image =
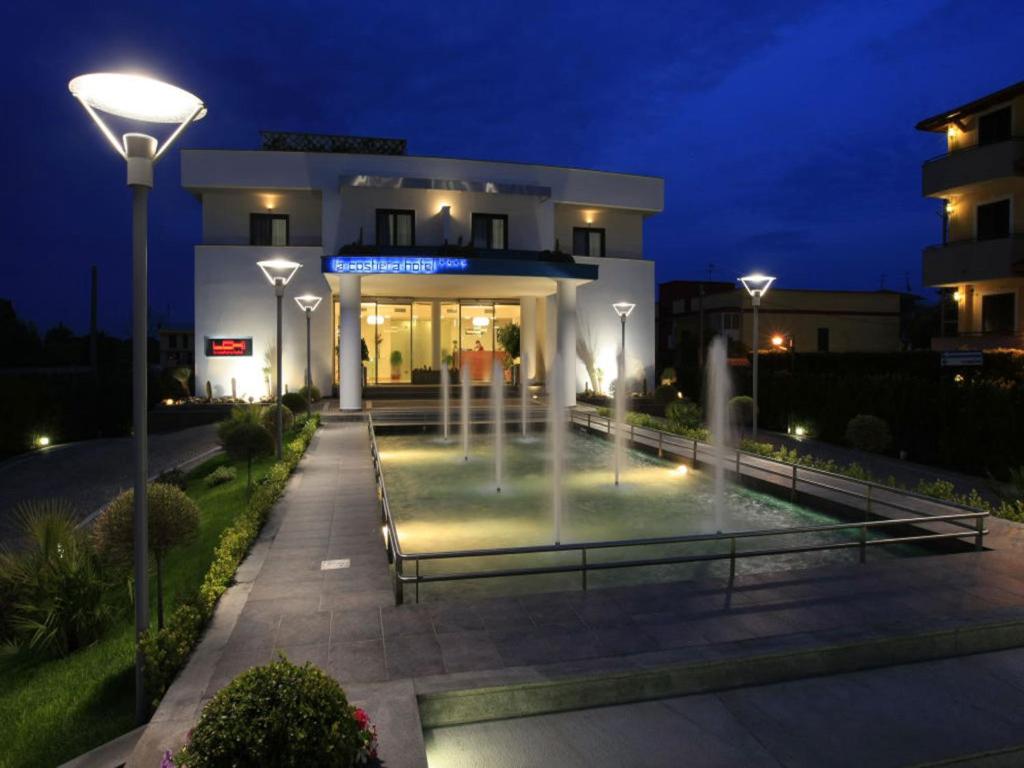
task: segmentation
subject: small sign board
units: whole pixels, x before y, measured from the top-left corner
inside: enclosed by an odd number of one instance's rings
[[[942,367],[952,367],[983,366],[983,355],[981,351],[947,351],[941,353],[941,359],[940,363]]]
[[[251,337],[243,338],[213,338],[207,337],[205,341],[205,352],[207,357],[229,357],[252,356],[252,341]]]

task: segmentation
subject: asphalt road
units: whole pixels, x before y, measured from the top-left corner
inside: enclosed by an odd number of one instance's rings
[[[17,536],[14,511],[19,502],[44,498],[64,498],[70,500],[79,518],[85,518],[132,484],[133,463],[131,437],[93,440],[54,446],[0,463],[0,542],[8,543]],[[216,448],[216,425],[210,424],[170,433],[150,435],[149,457],[151,477]]]

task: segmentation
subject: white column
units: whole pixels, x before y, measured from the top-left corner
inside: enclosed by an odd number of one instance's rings
[[[576,351],[577,329],[576,298],[577,288],[575,283],[561,279],[557,281],[556,299],[557,303],[557,351],[563,367],[563,380],[565,387],[565,407],[576,405]]]
[[[362,406],[361,394],[362,378],[362,368],[360,334],[360,317],[361,279],[359,275],[343,274],[339,276],[339,373],[340,409],[345,410],[360,410]]]
[[[431,306],[431,355],[432,362],[431,367],[436,371],[441,371],[441,305],[440,301],[434,300]]]
[[[521,356],[526,355],[527,369],[520,372],[526,382],[534,381],[537,370],[537,352],[536,319],[537,301],[535,296],[523,296],[520,300],[520,346]]]

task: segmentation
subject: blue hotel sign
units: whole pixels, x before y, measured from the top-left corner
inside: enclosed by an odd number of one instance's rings
[[[380,275],[431,275],[447,273],[464,273],[468,271],[469,265],[467,258],[413,256],[409,257],[395,256],[338,256],[325,259],[325,272],[341,274]]]

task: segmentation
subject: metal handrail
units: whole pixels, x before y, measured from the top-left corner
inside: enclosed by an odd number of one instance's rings
[[[626,568],[730,560],[730,579],[734,578],[737,559],[855,548],[860,549],[860,562],[865,562],[868,547],[910,542],[973,538],[976,550],[982,548],[987,512],[866,481],[777,461],[738,450],[728,463],[740,474],[743,467],[793,479],[794,488],[798,482],[868,500],[867,514],[871,513],[872,489],[921,499],[931,504],[962,511],[938,515],[921,512],[891,500],[875,500],[877,504],[910,513],[916,516],[808,526],[634,539],[411,553],[403,553],[391,510],[371,413],[367,421],[373,462],[389,559],[395,566],[394,584],[396,604],[404,602],[404,584],[414,584],[417,603],[420,583],[577,572],[581,573],[582,587],[587,590],[587,572]],[[426,561],[568,552],[580,552],[580,561],[566,564],[455,573],[421,574],[420,563]],[[654,557],[614,561],[588,562],[587,551],[678,544],[696,544],[728,541],[729,552]],[[856,541],[838,542],[737,551],[737,540],[843,531],[856,529],[860,535]],[[702,442],[659,430],[630,425],[629,436],[633,443],[638,435],[651,441],[650,434],[658,434],[658,448],[686,448],[696,462],[702,449],[705,453],[713,447]],[[948,524],[964,530],[944,533],[931,532],[869,540],[867,531],[895,526],[917,526],[923,522]],[[866,495],[808,478],[797,478],[797,470],[835,478],[846,483],[860,483],[868,488]],[[596,419],[610,436],[614,424],[608,418],[592,414],[583,415],[573,411],[569,422],[593,429]],[[742,463],[744,456],[769,464],[769,468]],[[408,560],[414,564],[416,574],[406,574],[403,567]],[[788,467],[787,472],[775,471],[770,465]]]
[[[972,150],[978,150],[998,146],[1003,144],[1024,143],[1024,136],[1018,135],[1011,135],[1010,137],[997,141],[983,144],[975,143],[963,146],[959,146],[955,148],[938,155],[931,157],[924,161],[922,165],[928,165],[953,156],[957,156],[961,153],[968,153]]]

